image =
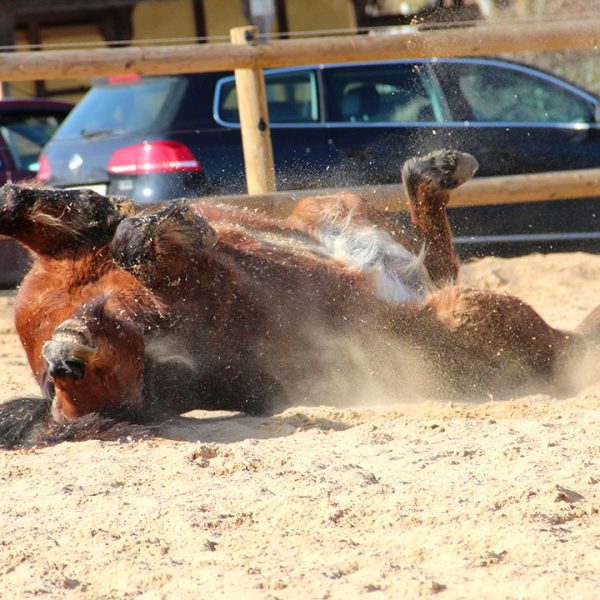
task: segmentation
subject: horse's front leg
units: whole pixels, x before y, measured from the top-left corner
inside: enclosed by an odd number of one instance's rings
[[[124,199],[105,197],[88,190],[57,190],[28,185],[6,184],[0,188],[0,234],[14,238],[38,256],[56,259],[79,256],[108,243],[120,221],[134,212],[133,202]]]

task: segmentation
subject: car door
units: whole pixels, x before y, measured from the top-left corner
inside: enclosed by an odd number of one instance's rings
[[[517,64],[481,59],[449,59],[431,64],[445,95],[453,118],[444,127],[455,148],[472,153],[480,162],[479,175],[504,175],[600,167],[600,143],[599,126],[595,119],[596,101],[594,97],[548,74]],[[540,250],[572,241],[571,247],[577,247],[577,242],[591,240],[598,236],[600,225],[597,199],[574,200],[569,201],[528,203],[455,210],[451,215],[459,242],[469,243],[483,240],[518,245],[533,244]]]
[[[265,72],[265,83],[277,186],[278,189],[300,189],[325,187],[330,185],[331,147],[327,140],[328,136],[322,118],[322,104],[319,93],[320,79],[316,68],[294,68],[273,70]],[[231,130],[238,130],[237,136],[239,141],[239,119],[235,78],[226,76],[217,83],[215,94],[215,119],[221,125]],[[240,159],[242,159],[241,144],[238,140]]]
[[[329,131],[329,142],[335,153],[338,186],[391,183],[399,183],[401,166],[406,159],[416,154],[421,154],[448,146],[449,142],[441,125],[448,119],[448,110],[443,97],[426,61],[419,62],[396,61],[390,62],[324,67],[323,72],[327,127]]]
[[[600,166],[600,135],[594,116],[596,101],[592,96],[554,77],[521,65],[499,61],[468,59],[436,61],[432,66],[449,104],[452,120],[445,127],[452,129],[452,136],[461,148],[476,155],[480,163],[480,175],[497,175],[562,170]]]

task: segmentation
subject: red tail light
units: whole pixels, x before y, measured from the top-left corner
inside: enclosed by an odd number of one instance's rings
[[[50,179],[51,175],[51,171],[50,164],[47,158],[44,154],[40,154],[38,161],[39,165],[36,175],[35,179],[40,182],[45,182]]]
[[[160,172],[189,171],[201,171],[200,165],[191,151],[184,144],[174,141],[153,141],[122,148],[114,152],[109,161],[107,168],[109,172],[116,174],[136,175],[140,174]]]
[[[115,84],[129,82],[134,81],[138,81],[142,78],[136,74],[122,74],[120,75],[115,75],[107,77],[107,82],[111,84]]]

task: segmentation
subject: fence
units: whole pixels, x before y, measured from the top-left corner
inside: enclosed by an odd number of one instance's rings
[[[118,74],[157,74],[205,71],[235,70],[249,193],[256,194],[274,191],[273,161],[262,72],[263,68],[407,58],[449,57],[517,52],[600,47],[600,19],[586,19],[572,21],[509,24],[503,23],[453,29],[448,28],[391,35],[348,36],[276,41],[266,44],[258,43],[254,28],[236,28],[231,32],[232,43],[172,46],[110,48],[87,50],[56,50],[0,54],[0,81],[11,81],[103,76]],[[600,195],[600,169],[484,179],[478,178],[454,194],[454,206],[478,203],[501,203]],[[405,208],[401,186],[379,186],[360,190],[383,208],[397,210]],[[232,197],[251,205],[260,205],[278,214],[298,196],[297,192],[280,194],[270,197]]]
[[[231,44],[216,43],[174,46],[126,47],[86,50],[53,50],[32,52],[0,53],[0,81],[17,81],[41,79],[62,79],[132,73],[141,75],[243,69],[253,69],[389,59],[469,56],[505,53],[600,47],[600,19],[588,19],[552,22],[487,25],[411,32],[405,34],[367,35],[284,40],[267,43]]]
[[[539,174],[490,177],[479,177],[468,182],[452,193],[451,206],[462,207],[495,204],[507,204],[534,201],[559,200],[574,198],[596,197],[600,195],[600,169],[583,169]],[[249,208],[265,211],[275,216],[286,216],[300,198],[333,193],[339,189],[304,190],[284,191],[263,194],[219,196],[206,199],[234,205],[243,205]],[[365,198],[378,209],[392,212],[409,210],[409,202],[402,185],[377,185],[342,188],[354,192]]]

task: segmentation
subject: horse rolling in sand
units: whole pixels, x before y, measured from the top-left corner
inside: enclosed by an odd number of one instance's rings
[[[455,285],[458,269],[445,210],[450,191],[471,177],[478,166],[473,156],[453,151],[443,151],[407,161],[401,173],[410,200],[412,229],[408,235],[354,193],[302,199],[287,219],[273,219],[259,213],[224,205],[176,200],[151,212],[137,212],[131,202],[83,190],[65,191],[27,185],[6,185],[0,189],[0,233],[15,238],[31,251],[35,260],[15,300],[15,326],[44,399],[17,399],[0,407],[0,447],[48,444],[68,439],[118,438],[194,408],[232,410],[254,414],[271,412],[288,403],[351,393],[357,386],[390,384],[396,395],[409,396],[496,396],[520,390],[566,389],[570,364],[594,346],[597,318],[591,316],[580,333],[565,332],[552,328],[530,307],[515,297],[484,290],[465,289]]]

